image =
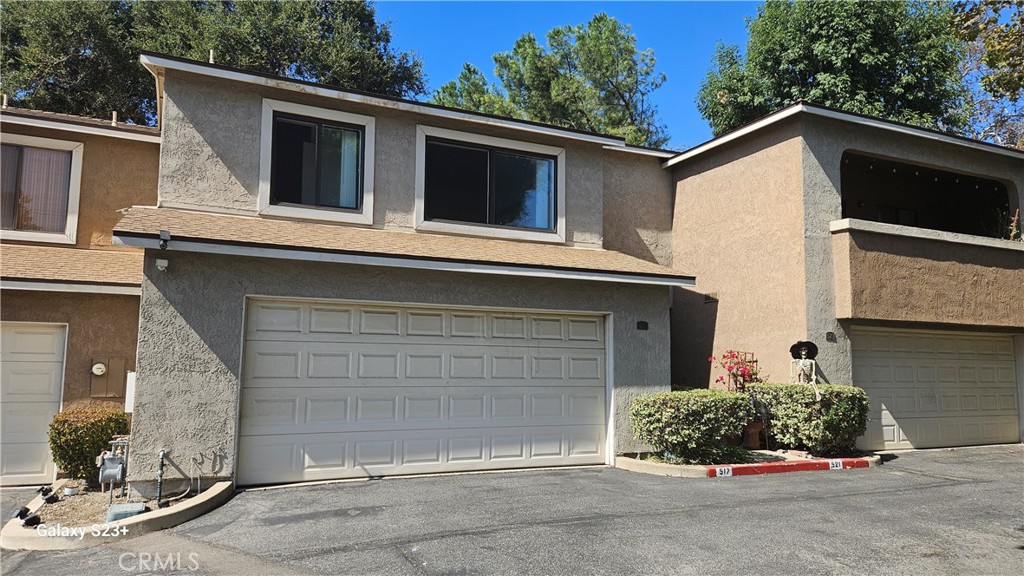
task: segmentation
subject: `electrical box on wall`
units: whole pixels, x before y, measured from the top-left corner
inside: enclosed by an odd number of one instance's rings
[[[89,370],[91,379],[90,397],[97,398],[122,398],[124,394],[126,375],[126,361],[124,357],[110,356],[100,356],[92,358]]]

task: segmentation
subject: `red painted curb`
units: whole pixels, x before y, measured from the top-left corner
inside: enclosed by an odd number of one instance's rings
[[[837,458],[833,459],[776,462],[756,464],[741,464],[725,466],[707,466],[708,477],[725,477],[819,470],[839,470],[855,468],[869,468],[868,460],[861,458]]]

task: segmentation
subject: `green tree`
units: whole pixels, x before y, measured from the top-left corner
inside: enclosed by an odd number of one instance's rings
[[[478,69],[467,63],[457,79],[447,83],[434,93],[432,101],[442,105],[554,124],[576,129],[610,134],[622,137],[630,144],[657,147],[665,145],[668,139],[664,126],[659,122],[651,94],[665,82],[665,76],[655,71],[655,59],[652,50],[638,51],[630,27],[602,13],[595,16],[586,24],[555,28],[546,35],[547,47],[541,46],[532,34],[523,35],[515,42],[511,51],[494,55],[495,73],[502,86],[490,84]]]
[[[861,2],[854,0],[821,1],[811,0],[768,0],[748,24],[749,38],[745,58],[735,46],[720,45],[697,97],[697,107],[717,136],[802,99],[835,108],[929,128],[960,132],[966,127],[965,90],[958,69],[964,45],[953,33],[951,8],[944,4],[917,1]]]
[[[398,53],[392,47],[389,25],[376,23],[374,6],[368,2],[260,2],[250,1],[149,2],[133,1],[86,2],[40,2],[6,1],[0,6],[0,27],[3,31],[0,87],[12,97],[14,105],[92,116],[104,116],[116,109],[122,118],[141,124],[154,119],[154,82],[137,61],[139,50],[149,50],[206,62],[212,48],[217,63],[259,72],[277,74],[394,96],[414,96],[425,94],[421,63],[413,53]]]

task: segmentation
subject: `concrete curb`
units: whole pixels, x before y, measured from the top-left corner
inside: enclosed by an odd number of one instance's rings
[[[787,460],[779,462],[709,466],[705,465],[677,465],[654,462],[619,456],[615,458],[614,467],[630,471],[661,476],[688,478],[718,478],[749,475],[759,475],[790,472],[824,470],[839,470],[874,467],[881,464],[881,456],[874,455],[859,458],[811,459],[786,456]]]
[[[74,530],[74,535],[42,535],[36,529],[22,526],[22,520],[12,518],[0,531],[0,548],[14,550],[68,550],[86,548],[141,535],[175,526],[200,516],[222,505],[234,495],[233,482],[224,481],[216,483],[202,493],[178,505],[145,513],[120,521],[107,524],[99,523],[84,527],[60,527],[66,530]],[[38,496],[27,505],[33,515],[43,507],[42,497]],[[54,483],[54,492],[62,491],[64,480]],[[45,509],[41,517],[45,526]]]

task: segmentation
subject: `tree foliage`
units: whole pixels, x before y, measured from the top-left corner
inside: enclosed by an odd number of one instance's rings
[[[665,82],[665,76],[655,71],[655,58],[651,49],[638,52],[631,28],[602,13],[595,16],[586,24],[555,28],[546,35],[547,46],[541,46],[532,34],[525,34],[514,43],[512,50],[494,55],[495,73],[502,86],[490,84],[479,69],[467,63],[457,78],[447,83],[434,93],[432,101],[442,105],[554,124],[576,129],[610,134],[622,137],[630,144],[657,147],[665,145],[668,139],[664,126],[660,124],[650,95]]]
[[[1014,99],[1024,98],[1024,0],[963,0],[955,4],[955,21],[963,40],[980,42],[982,50],[981,61],[987,69],[981,80],[984,89],[997,98],[1003,97]]]
[[[878,2],[795,0],[768,0],[748,24],[749,38],[745,58],[736,46],[720,45],[697,97],[698,108],[717,136],[801,99],[835,108],[930,128],[961,132],[967,123],[962,103],[965,93],[957,68],[962,52],[962,43],[953,33],[949,5],[911,1]]]
[[[966,43],[965,57],[961,64],[962,74],[971,90],[968,105],[971,115],[968,134],[975,138],[1024,149],[1024,0],[1009,1],[1005,0],[985,1],[970,0],[955,3],[955,28]]]
[[[40,2],[6,1],[0,6],[3,57],[0,72],[0,87],[12,97],[15,105],[90,116],[104,116],[116,109],[123,119],[145,124],[154,114],[154,88],[152,78],[137,62],[139,50],[149,50],[205,62],[212,48],[217,63],[264,73],[277,74],[394,96],[413,96],[425,93],[421,63],[413,53],[397,53],[392,47],[389,26],[376,21],[374,7],[368,2],[260,2],[242,1],[141,2],[137,1],[79,2]]]

